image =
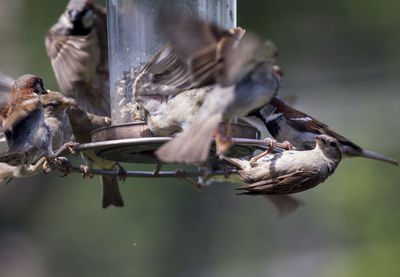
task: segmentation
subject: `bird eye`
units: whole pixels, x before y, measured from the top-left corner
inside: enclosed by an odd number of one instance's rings
[[[60,103],[56,102],[49,102],[51,103],[47,103],[47,104],[43,106],[47,107],[50,107],[54,109],[59,106]]]
[[[337,146],[336,142],[332,141],[332,143],[331,141],[329,145],[332,147],[336,147]]]

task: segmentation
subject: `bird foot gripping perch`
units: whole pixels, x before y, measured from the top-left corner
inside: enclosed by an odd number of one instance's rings
[[[118,167],[118,176],[120,181],[125,182],[127,175],[127,170],[123,167],[122,167],[117,161],[115,165]]]
[[[252,167],[258,162],[256,161],[263,157],[270,153],[278,146],[281,148],[289,150],[294,150],[296,149],[290,142],[286,141],[279,143],[275,140],[270,138],[263,139],[268,142],[269,145],[267,150],[262,153],[258,155],[253,157],[250,161],[250,166]]]
[[[44,173],[48,175],[52,173],[55,168],[51,165],[60,166],[66,168],[70,168],[71,166],[69,160],[64,157],[59,157],[65,150],[69,150],[68,151],[75,156],[76,152],[73,148],[78,144],[74,142],[68,142],[58,149],[51,157],[42,156],[39,160],[29,169],[33,171],[37,170],[41,165]]]

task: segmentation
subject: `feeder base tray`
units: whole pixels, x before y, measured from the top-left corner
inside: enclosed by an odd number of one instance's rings
[[[100,157],[108,160],[133,163],[157,163],[159,162],[154,153],[161,145],[172,139],[169,137],[154,137],[144,122],[134,122],[128,124],[116,125],[95,130],[92,134],[92,143],[82,144],[77,147],[77,150],[81,150],[92,149]],[[234,145],[226,154],[231,157],[242,157],[252,154],[255,149],[255,145],[263,145],[262,141],[259,141],[259,135],[258,130],[245,124],[232,123],[231,127]],[[214,155],[210,155],[210,160],[215,160]],[[223,132],[223,123],[220,127],[221,134]],[[215,153],[215,146],[212,147]]]

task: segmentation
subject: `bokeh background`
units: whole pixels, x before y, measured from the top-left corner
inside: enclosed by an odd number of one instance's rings
[[[0,276],[259,276],[399,276],[400,224],[400,169],[393,166],[369,160],[355,158],[343,160],[334,175],[321,185],[298,195],[306,204],[294,214],[284,219],[279,219],[272,208],[259,198],[234,196],[233,185],[219,184],[206,188],[200,193],[179,180],[128,179],[121,187],[126,205],[123,209],[111,208],[104,210],[100,208],[100,187],[98,177],[86,181],[76,174],[61,178],[56,174],[12,181],[9,185],[0,188]],[[344,0],[265,1],[253,0],[238,0],[238,24],[273,40],[279,47],[279,62],[285,74],[285,85],[282,94],[298,96],[296,107],[318,118],[363,147],[400,160],[399,138],[400,94],[400,30],[400,1]],[[32,73],[42,77],[48,88],[56,89],[57,85],[44,46],[44,34],[64,10],[68,1],[36,0],[0,0],[0,70],[16,77],[25,73]]]

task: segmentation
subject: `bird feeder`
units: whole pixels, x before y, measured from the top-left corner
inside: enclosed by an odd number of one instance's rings
[[[81,145],[82,149],[92,148],[101,157],[110,160],[135,163],[154,163],[158,162],[153,154],[156,149],[172,138],[166,137],[154,137],[143,121],[136,121],[132,119],[136,104],[133,95],[133,86],[136,75],[158,50],[166,43],[158,31],[155,25],[157,15],[161,9],[171,15],[171,19],[183,12],[213,22],[227,29],[236,27],[236,0],[107,0],[108,35],[109,53],[110,88],[112,126],[99,129],[92,133],[92,144]],[[234,157],[242,157],[254,153],[254,143],[260,145],[258,130],[250,126],[241,124],[232,124],[232,133],[235,138],[235,145],[228,154]]]

